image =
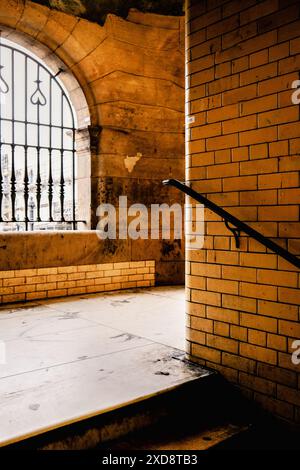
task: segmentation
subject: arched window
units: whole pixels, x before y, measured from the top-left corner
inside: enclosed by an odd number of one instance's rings
[[[55,230],[77,229],[76,148],[75,142],[76,118],[69,98],[58,74],[54,75],[47,66],[27,50],[7,40],[1,38],[0,51],[0,231]]]

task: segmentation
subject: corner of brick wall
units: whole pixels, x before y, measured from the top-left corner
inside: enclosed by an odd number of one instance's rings
[[[187,5],[187,99],[188,114],[195,118],[187,133],[187,179],[195,189],[205,194],[213,201],[295,254],[300,255],[299,199],[300,139],[299,105],[292,103],[292,81],[299,79],[300,57],[300,35],[299,2],[270,0],[260,1],[215,1],[207,2],[190,0]],[[300,422],[299,366],[292,363],[293,342],[300,339],[299,309],[300,299],[300,279],[298,270],[245,235],[241,237],[241,249],[236,249],[233,237],[218,217],[206,210],[206,234],[204,250],[188,252],[187,275],[188,353],[202,363],[218,370],[231,381],[239,385],[247,396],[257,401],[274,414],[294,422]]]

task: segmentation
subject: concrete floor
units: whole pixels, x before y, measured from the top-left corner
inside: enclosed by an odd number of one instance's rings
[[[187,367],[180,359],[184,357],[184,289],[180,287],[163,287],[47,301],[41,301],[30,304],[0,308],[0,339],[6,346],[6,363],[0,366],[0,406],[1,410],[0,445],[11,442],[91,416],[161,393],[184,382],[196,379],[205,372],[196,367]]]

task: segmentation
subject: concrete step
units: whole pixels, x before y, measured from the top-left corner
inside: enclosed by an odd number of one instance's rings
[[[103,448],[130,449],[172,449],[207,448],[244,431],[248,424],[246,416],[242,416],[241,407],[235,397],[235,393],[218,374],[185,360],[183,352],[169,348],[162,354],[161,345],[153,356],[148,350],[147,364],[135,364],[135,369],[139,368],[139,378],[124,369],[122,378],[119,383],[105,383],[106,391],[102,390],[103,397],[109,393],[119,397],[113,406],[95,409],[93,415],[79,416],[71,422],[58,422],[50,429],[37,428],[30,434],[21,436],[8,446],[9,449],[43,449],[50,450],[59,449],[70,450]],[[149,381],[149,373],[152,366],[151,375],[166,380],[165,385],[161,381],[159,387]],[[129,400],[127,387],[136,391]],[[177,377],[176,382],[170,383],[171,377]],[[130,383],[132,378],[136,381],[134,388]]]

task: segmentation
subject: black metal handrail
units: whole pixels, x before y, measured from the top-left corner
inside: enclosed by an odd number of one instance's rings
[[[173,186],[202,204],[224,219],[227,228],[232,231],[237,242],[241,231],[253,238],[266,247],[292,264],[298,268],[300,268],[300,259],[279,245],[263,235],[225,210],[191,188],[177,180],[171,179],[163,181],[163,184],[169,186]],[[233,225],[232,229],[229,225],[229,223]]]

